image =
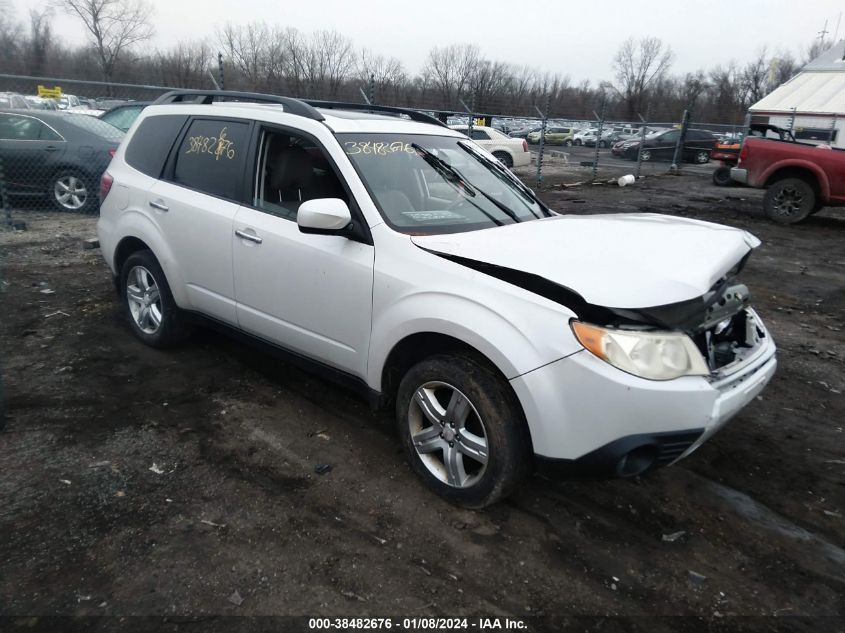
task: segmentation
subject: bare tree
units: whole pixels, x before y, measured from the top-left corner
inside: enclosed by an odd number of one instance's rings
[[[398,96],[397,90],[404,86],[407,78],[402,62],[394,57],[387,58],[373,53],[370,49],[363,48],[359,54],[357,69],[357,77],[360,82],[367,83],[372,78],[379,102],[391,92],[394,99]]]
[[[799,70],[799,66],[795,57],[788,51],[778,51],[776,57],[772,58],[769,63],[769,71],[770,90],[774,89],[792,78]]]
[[[741,101],[745,106],[749,106],[755,103],[768,93],[769,81],[769,64],[767,60],[767,49],[764,47],[757,52],[756,58],[746,64],[743,69],[741,75],[741,83],[743,91]]]
[[[52,43],[50,19],[53,13],[49,7],[41,10],[30,9],[30,33],[27,45],[27,67],[30,74],[39,75],[43,74],[46,67],[48,56]]]
[[[805,65],[809,63],[828,50],[834,45],[834,42],[825,38],[815,38],[804,50],[804,58],[802,64]]]
[[[20,25],[16,20],[12,8],[8,2],[0,1],[0,50],[4,51],[0,60],[0,69],[7,71],[11,71],[15,70],[15,64],[18,59],[21,40]]]
[[[442,48],[436,47],[431,50],[422,73],[428,75],[441,94],[442,106],[448,108],[456,108],[460,98],[468,92],[471,77],[477,72],[477,67],[481,61],[480,48],[476,45],[452,45]]]
[[[636,41],[631,37],[623,43],[615,56],[613,66],[617,83],[614,87],[625,103],[627,117],[632,118],[643,109],[644,101],[647,91],[666,74],[673,60],[673,52],[660,39],[653,37],[646,37]]]
[[[185,88],[201,88],[209,86],[211,82],[209,75],[212,52],[206,41],[190,43],[180,43],[168,50],[158,52],[155,57],[157,69],[156,81],[164,85]]]
[[[153,7],[145,0],[54,0],[54,4],[69,14],[78,17],[83,23],[94,45],[104,80],[111,81],[117,64],[124,53],[134,45],[147,40],[153,35],[153,29],[150,23]]]
[[[265,23],[256,21],[245,25],[238,25],[226,24],[217,35],[229,61],[239,73],[240,77],[247,83],[246,88],[250,90],[259,90],[266,81],[268,73],[268,44],[270,40],[270,32]]]

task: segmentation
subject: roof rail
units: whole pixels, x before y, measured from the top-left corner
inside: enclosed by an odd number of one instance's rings
[[[316,100],[307,99],[302,102],[315,108],[334,109],[405,115],[414,121],[436,125],[444,127],[449,127],[444,123],[432,116],[419,111],[406,108],[380,105]]]
[[[192,90],[173,90],[162,95],[155,100],[153,104],[191,103],[198,104],[212,104],[215,100],[228,99],[249,102],[270,103],[284,105],[284,112],[323,122],[324,117],[314,106],[302,100],[289,97],[248,92],[228,91]]]

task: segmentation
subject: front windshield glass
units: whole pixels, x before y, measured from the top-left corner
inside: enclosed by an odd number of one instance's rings
[[[459,137],[426,135],[372,134],[337,134],[342,147],[358,172],[386,222],[396,230],[410,234],[433,234],[463,232],[528,221],[550,215],[548,209],[534,197],[530,190],[496,160],[468,139]]]

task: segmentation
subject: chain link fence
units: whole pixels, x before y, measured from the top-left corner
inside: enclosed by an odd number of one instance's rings
[[[142,108],[173,87],[31,76],[0,75],[0,199],[5,227],[19,226],[29,212],[45,210],[97,214],[99,205],[99,181],[119,143]],[[512,149],[530,154],[529,165],[513,168],[524,181],[535,188],[624,179],[625,185],[641,177],[680,171],[712,172],[709,154],[718,138],[739,134],[744,126],[698,123],[678,111],[669,117],[657,107],[653,116],[650,109],[632,121],[606,120],[603,100],[590,120],[567,117],[565,112],[549,112],[549,99],[534,117],[472,112],[476,99],[461,101],[462,112],[432,110],[419,103],[417,109],[433,114],[448,124],[467,126],[465,132],[491,151],[509,135]],[[376,103],[377,95],[372,81],[361,86],[361,102]],[[222,73],[217,79],[209,73],[207,89],[218,89],[223,81]]]

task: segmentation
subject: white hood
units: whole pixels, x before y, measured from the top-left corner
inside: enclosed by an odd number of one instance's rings
[[[537,275],[579,293],[588,303],[611,308],[646,308],[685,301],[703,295],[753,248],[761,244],[758,239],[746,231],[706,222],[656,214],[615,214],[584,216],[560,216],[465,233],[411,237],[413,242],[424,249]]]

